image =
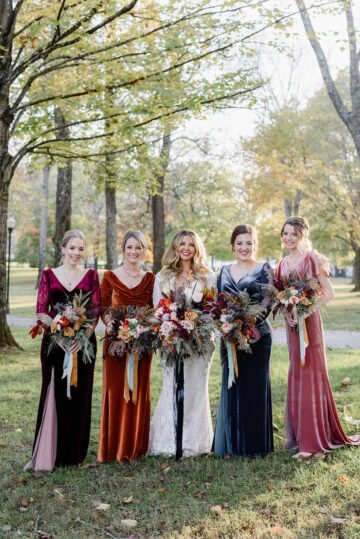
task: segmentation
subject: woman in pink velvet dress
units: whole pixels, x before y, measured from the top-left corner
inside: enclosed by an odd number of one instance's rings
[[[293,312],[285,316],[290,360],[286,408],[287,449],[294,452],[293,458],[306,459],[319,452],[325,452],[346,445],[360,445],[360,436],[347,437],[341,425],[331,390],[328,374],[322,322],[320,311],[316,311],[305,319],[306,328],[309,342],[305,354],[305,365],[301,366],[299,332],[293,330],[298,323]],[[276,278],[285,282],[291,273],[296,274],[300,279],[317,278],[323,291],[319,303],[323,305],[327,303],[335,296],[329,278],[329,262],[325,257],[312,250],[309,238],[309,227],[306,219],[297,216],[288,218],[281,229],[282,245],[289,250],[289,255],[281,260],[276,270]]]
[[[100,301],[100,291],[97,271],[90,269],[84,269],[81,264],[85,251],[85,238],[81,231],[72,230],[65,233],[61,246],[63,264],[55,269],[44,269],[39,286],[36,311],[38,319],[45,329],[41,346],[42,383],[32,458],[25,468],[37,471],[52,471],[55,466],[75,465],[82,462],[86,456],[90,434],[92,391],[96,349],[96,341],[93,331],[99,315]],[[93,322],[93,326],[86,329],[95,354],[91,362],[83,363],[81,346],[77,340],[73,342],[69,351],[78,354],[76,387],[71,385],[71,398],[67,398],[67,380],[63,377],[64,349],[57,345],[49,351],[49,327],[56,314],[55,305],[72,299],[75,294],[91,292],[90,300],[87,306],[87,315]]]

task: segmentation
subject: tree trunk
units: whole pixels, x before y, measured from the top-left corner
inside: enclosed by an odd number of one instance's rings
[[[355,292],[359,292],[360,290],[360,245],[354,245],[353,247],[355,252],[355,256],[353,266],[353,279],[354,287],[352,291]]]
[[[115,269],[118,265],[117,235],[117,226],[116,219],[117,215],[116,200],[116,187],[111,173],[105,183],[105,193],[106,215],[106,245],[107,267],[109,269]]]
[[[286,198],[285,200],[284,198],[284,206],[285,218],[287,219],[293,215],[292,210],[292,204],[291,200]]]
[[[46,244],[48,225],[48,213],[49,191],[49,183],[50,167],[46,166],[42,172],[42,188],[41,211],[40,221],[39,244],[39,261],[38,274],[36,286],[36,290],[38,288],[42,271],[44,270],[46,263]]]
[[[170,156],[171,141],[170,134],[166,133],[163,137],[162,149],[160,153],[162,173],[157,176],[156,181],[156,192],[151,196],[152,206],[153,247],[153,270],[155,274],[162,268],[162,259],[165,249],[165,211],[164,194],[165,176],[169,164]]]
[[[72,164],[70,160],[68,160],[64,167],[58,167],[57,178],[56,201],[55,231],[54,242],[55,253],[54,256],[54,263],[55,267],[59,265],[61,260],[61,250],[60,245],[65,232],[71,228],[71,207],[72,185]],[[55,110],[55,124],[58,129],[56,133],[56,138],[59,140],[63,140],[69,138],[69,128],[65,126],[66,121],[62,112],[58,106]]]

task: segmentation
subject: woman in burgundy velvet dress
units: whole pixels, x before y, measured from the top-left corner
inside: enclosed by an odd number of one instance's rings
[[[342,428],[330,386],[326,360],[326,355],[321,315],[318,310],[305,319],[306,328],[309,342],[305,354],[305,365],[301,366],[299,332],[293,330],[297,323],[294,315],[286,315],[287,340],[290,358],[286,410],[287,448],[294,453],[293,457],[297,459],[306,459],[319,452],[325,452],[346,445],[360,445],[360,436],[348,437]],[[312,250],[309,238],[309,227],[306,219],[297,216],[288,218],[280,231],[284,247],[289,250],[289,255],[281,260],[276,270],[276,278],[286,282],[290,274],[295,274],[301,279],[316,278],[324,291],[319,303],[324,305],[332,299],[334,294],[329,278],[329,262],[324,256]]]
[[[77,387],[71,386],[71,400],[67,396],[67,380],[63,376],[64,349],[56,345],[49,353],[49,329],[45,330],[42,341],[41,350],[42,384],[32,459],[24,469],[43,470],[51,471],[56,466],[74,465],[80,463],[85,459],[89,442],[90,432],[93,377],[96,352],[96,342],[93,330],[98,319],[100,304],[100,292],[97,272],[92,269],[84,269],[80,264],[85,252],[85,238],[82,232],[74,229],[66,233],[61,244],[63,264],[55,269],[47,269],[43,271],[38,291],[37,308],[37,319],[41,321],[44,327],[48,328],[56,314],[54,306],[72,299],[74,294],[91,292],[91,298],[86,308],[88,317],[94,321],[93,327],[86,329],[94,350],[94,359],[89,363],[82,362],[82,353],[79,343],[73,343],[69,351],[78,353]]]

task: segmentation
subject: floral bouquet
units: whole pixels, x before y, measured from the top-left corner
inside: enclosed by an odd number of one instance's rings
[[[288,278],[283,278],[275,283],[275,286],[278,291],[276,297],[276,302],[272,312],[274,317],[278,312],[289,313],[293,313],[298,323],[296,327],[292,327],[292,331],[298,331],[300,340],[300,355],[301,365],[305,366],[305,349],[308,344],[307,330],[306,329],[305,318],[314,313],[320,306],[319,299],[324,293],[319,281],[314,277],[300,279],[296,272],[291,272]]]
[[[107,312],[111,318],[111,322],[107,326],[106,330],[105,341],[109,344],[108,351],[109,354],[119,359],[125,359],[125,374],[124,397],[127,403],[130,399],[130,391],[132,403],[137,403],[138,375],[138,361],[145,355],[149,354],[152,350],[152,345],[156,335],[150,329],[150,325],[147,320],[154,310],[148,306],[143,307],[129,306],[123,306],[117,309],[111,309]]]
[[[67,398],[71,398],[70,386],[77,387],[78,355],[69,351],[73,342],[76,341],[81,345],[82,355],[82,359],[84,363],[91,362],[94,357],[94,351],[86,330],[92,327],[94,320],[88,318],[88,313],[86,308],[91,296],[91,292],[84,294],[81,290],[80,293],[74,295],[72,299],[65,302],[56,304],[53,308],[57,313],[50,325],[50,342],[48,352],[49,354],[55,346],[59,346],[65,350],[65,354],[63,366],[63,374],[62,378],[67,378]],[[34,338],[43,332],[44,326],[39,320],[36,325],[30,330],[30,335]]]
[[[153,344],[154,350],[159,350],[162,364],[171,367],[175,362],[184,360],[192,356],[203,356],[209,349],[209,343],[214,343],[216,338],[219,334],[213,319],[206,309],[210,297],[214,296],[214,291],[204,290],[200,292],[194,289],[190,299],[186,297],[184,289],[179,289],[175,292],[171,291],[169,298],[161,299],[150,320],[152,330],[156,336]]]
[[[227,352],[228,363],[229,371],[228,386],[230,388],[238,375],[238,367],[236,349],[252,353],[250,344],[257,341],[260,337],[260,333],[256,325],[257,320],[262,317],[266,309],[265,303],[252,303],[246,290],[244,291],[239,291],[237,295],[233,295],[225,292],[220,293],[214,301],[209,303],[205,308],[214,319],[223,337]]]

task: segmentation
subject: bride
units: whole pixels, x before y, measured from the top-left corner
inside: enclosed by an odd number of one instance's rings
[[[195,291],[200,292],[205,288],[215,287],[216,282],[214,273],[207,267],[205,249],[202,241],[196,233],[189,230],[182,230],[175,235],[170,246],[163,257],[163,269],[156,275],[153,297],[154,308],[158,305],[160,299],[170,296],[170,292],[180,288],[184,289],[186,297],[190,300]],[[192,456],[210,452],[213,438],[213,429],[211,420],[208,390],[209,372],[214,348],[212,344],[207,354],[189,358],[184,361],[184,392],[183,415],[182,444],[182,456]],[[150,427],[150,438],[148,455],[177,455],[176,431],[174,413],[174,367],[163,367],[163,385],[159,400],[156,406]]]

